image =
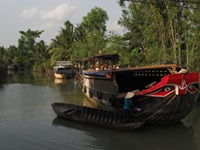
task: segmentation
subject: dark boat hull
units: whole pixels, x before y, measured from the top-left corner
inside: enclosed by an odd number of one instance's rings
[[[121,113],[99,109],[92,108],[70,104],[62,103],[54,103],[53,102],[52,107],[55,113],[59,116],[67,119],[76,121],[78,122],[87,123],[91,124],[108,128],[123,130],[131,130],[139,128],[145,123],[145,121],[137,119],[133,116],[128,115],[124,113]]]
[[[193,110],[193,107],[197,99],[198,95],[198,93],[194,94],[190,94],[188,91],[187,94],[179,96],[181,95],[178,95],[178,97],[175,93],[171,93],[171,94],[163,98],[159,97],[146,97],[148,96],[141,97],[141,100],[135,103],[136,106],[141,108],[143,110],[142,111],[135,115],[139,118],[142,118],[146,120],[148,122],[146,123],[157,124],[169,124],[181,121],[183,119]]]
[[[141,111],[132,111],[132,115],[136,118],[142,120],[146,120],[144,121],[148,124],[172,124],[178,122],[179,122],[187,116],[193,109],[193,107],[197,99],[198,95],[198,93],[194,94],[187,93],[186,95],[178,96],[174,94],[176,93],[171,93],[171,94],[164,98],[159,97],[155,97],[143,96],[138,99],[136,99],[134,104],[136,107],[141,108]],[[113,108],[113,110],[117,110],[122,111],[123,107],[110,107],[110,109]],[[96,101],[91,98],[87,98],[91,100],[89,101]],[[97,100],[97,104],[101,105],[101,107],[104,105],[100,104]],[[105,106],[105,109],[109,108],[109,107]]]

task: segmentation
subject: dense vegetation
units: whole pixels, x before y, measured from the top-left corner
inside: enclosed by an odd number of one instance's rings
[[[7,48],[0,47],[0,63],[4,66],[14,63],[26,69],[31,69],[34,71],[46,71],[50,70],[57,60],[69,60],[73,61],[101,53],[117,53],[120,55],[122,64],[127,64],[132,66],[173,63],[181,65],[188,66],[191,70],[195,70],[199,71],[199,66],[198,61],[200,57],[200,5],[199,0],[120,0],[119,3],[122,9],[122,15],[117,22],[126,29],[123,35],[120,35],[110,31],[107,31],[106,24],[109,18],[107,14],[103,9],[96,7],[91,10],[82,20],[79,25],[75,25],[69,21],[64,22],[64,26],[55,37],[49,45],[46,45],[43,40],[39,41],[35,40],[45,31],[34,31],[30,30],[24,31],[19,31],[21,35],[18,41],[18,46],[11,46]]]

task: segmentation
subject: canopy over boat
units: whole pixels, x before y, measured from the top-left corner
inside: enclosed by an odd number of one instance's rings
[[[58,66],[73,66],[72,62],[70,61],[57,61],[56,64]]]

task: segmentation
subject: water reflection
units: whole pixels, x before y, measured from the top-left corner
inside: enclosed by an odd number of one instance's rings
[[[67,80],[59,79],[55,79],[55,84],[61,84]]]
[[[28,84],[40,86],[47,85],[50,83],[51,83],[52,79],[53,79],[51,74],[38,73],[26,72],[15,72],[11,74],[8,74],[7,79],[7,84],[12,83]]]
[[[107,107],[104,105],[102,105],[98,103],[94,100],[92,99],[87,98],[89,97],[84,97],[82,101],[82,105],[85,106],[99,109],[104,109]],[[108,109],[109,109],[109,108],[108,107]]]
[[[8,75],[7,84],[17,83],[24,84],[29,84],[35,86],[47,86],[51,88],[57,92],[63,99],[65,102],[69,103],[78,104],[82,104],[82,100],[84,96],[84,94],[83,94],[78,86],[76,86],[76,83],[73,78],[64,80],[60,79],[55,79],[53,75],[53,74],[34,73],[30,73],[18,72],[17,73],[11,74]],[[57,101],[59,102],[60,100],[55,99],[55,103]]]
[[[200,149],[200,116],[199,118],[200,110],[200,102],[197,102],[194,107],[192,112],[183,120],[184,124],[186,124],[188,126],[193,126],[194,132],[195,130],[194,135],[194,140],[196,144],[196,149]]]
[[[57,92],[59,92],[60,95],[64,98],[65,102],[73,104],[81,105],[82,104],[82,100],[84,96],[84,95],[81,91],[79,87],[76,84],[76,83],[73,78],[71,79],[62,80],[56,79],[54,81],[54,87]]]
[[[87,124],[82,124],[68,120],[58,117],[57,117],[53,120],[52,124],[57,127],[61,126],[67,128],[71,128],[86,132],[84,133],[95,138],[96,139],[96,143],[99,147],[103,147],[103,149],[109,149],[107,150],[113,149],[117,150],[126,149],[137,149],[168,150],[191,150],[195,149],[195,146],[193,137],[194,131],[193,133],[193,129],[191,126],[187,127],[182,123],[181,122],[177,124],[168,126],[146,126],[138,130],[128,131],[122,131],[106,129],[99,127],[92,126]]]
[[[60,118],[57,118],[50,105],[55,102],[63,102],[75,104],[85,105],[89,107],[99,107],[96,102],[88,101],[81,90],[73,79],[69,79],[61,81],[56,81],[53,76],[41,74],[9,74],[7,82],[0,90],[0,129],[1,133],[0,140],[0,149],[8,149],[8,146],[13,147],[9,149],[36,149],[78,149],[102,149],[111,150],[132,149],[141,150],[145,149],[152,150],[196,150],[200,149],[200,103],[196,104],[191,114],[184,119],[183,123],[167,126],[148,126],[146,125],[137,130],[129,131],[123,131],[113,130],[75,122]]]
[[[136,149],[144,149],[161,150],[159,149],[166,150],[196,150],[197,147],[200,147],[198,143],[199,139],[199,132],[200,119],[197,119],[199,112],[200,104],[199,107],[195,109],[184,121],[173,125],[155,126],[157,125],[145,125],[140,129],[132,131],[119,131],[107,129],[101,127],[97,127],[90,125],[71,121],[63,118],[57,117],[53,120],[52,124],[57,127],[61,126],[67,128],[71,128],[83,131],[88,135],[92,136],[96,139],[96,143],[99,147],[103,147],[103,149],[114,149],[118,150],[125,149],[132,149],[133,147]],[[101,108],[101,105],[98,105],[95,101],[91,101],[84,97],[82,104],[85,106],[90,107]],[[198,125],[198,130],[193,124],[192,126],[192,121],[195,121],[195,124]],[[194,131],[193,125],[196,129]]]

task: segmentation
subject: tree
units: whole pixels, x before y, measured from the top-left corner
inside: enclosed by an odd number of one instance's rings
[[[73,57],[74,59],[78,59],[86,57],[89,57],[97,54],[105,48],[106,42],[106,38],[105,34],[106,30],[106,21],[108,20],[108,16],[106,12],[102,9],[97,7],[94,7],[85,17],[84,15],[83,20],[75,29],[76,41],[73,45]],[[76,35],[80,35],[79,37]]]
[[[16,54],[17,56],[17,51],[18,51],[16,46],[11,46],[13,45],[9,46],[10,47],[6,49],[5,54],[3,59],[6,65],[6,66],[13,63],[17,63],[15,61]]]
[[[199,63],[200,55],[200,41],[199,43],[200,35],[200,17],[199,19],[200,13],[200,9],[194,9],[189,13],[192,13],[192,17],[191,15],[189,22],[190,24],[189,29],[186,30],[188,34],[187,33],[186,44],[187,42],[186,49],[188,54],[187,65],[194,70],[196,70],[200,71]],[[197,7],[195,6],[190,4],[190,7]],[[198,0],[197,2],[199,2]]]
[[[4,60],[3,62],[4,58],[5,52],[6,51],[4,47],[0,47],[0,67],[6,66],[4,64]]]
[[[170,63],[174,63],[182,65],[193,65],[194,54],[198,57],[196,47],[198,43],[195,38],[199,36],[195,33],[199,33],[199,25],[200,23],[198,15],[199,15],[199,9],[194,9],[199,7],[198,1],[194,0],[179,0],[175,1],[167,0],[149,0],[145,1],[127,0],[120,0],[120,4],[122,8],[122,18],[120,18],[119,23],[120,25],[126,27],[127,31],[124,35],[124,39],[127,46],[127,53],[133,52],[136,48],[141,50],[140,54],[145,58],[141,60],[140,64],[151,64]],[[126,3],[125,1],[130,1]]]
[[[34,64],[35,58],[36,60],[35,54],[34,56],[36,49],[35,51],[36,38],[39,38],[41,33],[44,31],[37,31],[39,30],[33,31],[32,32],[29,28],[26,32],[22,31],[20,31],[21,36],[19,40],[18,41],[18,51],[15,60],[20,66],[25,68],[28,69],[32,68]]]
[[[33,71],[39,71],[41,72],[48,71],[50,67],[49,63],[50,57],[49,52],[47,48],[47,46],[43,40],[42,40],[38,42],[37,42],[34,47],[35,47],[35,51],[34,58],[35,58],[34,63]]]
[[[5,59],[5,53],[6,49],[2,46],[1,48],[0,46],[0,84],[4,82],[3,81],[7,78],[5,78],[6,74],[6,67],[4,57]]]
[[[72,50],[72,46],[74,42],[74,28],[73,24],[69,21],[66,21],[64,24],[64,28],[61,28],[61,29],[55,39],[52,39],[52,41],[49,52],[50,52],[51,56],[51,64],[53,65],[59,60],[71,60]]]
[[[83,26],[86,30],[87,32],[91,32],[95,31],[94,32],[98,31],[102,33],[105,33],[106,29],[106,21],[109,19],[107,13],[102,9],[98,7],[96,7],[92,9],[87,15],[88,16],[83,17],[83,21],[81,22],[81,26]]]

